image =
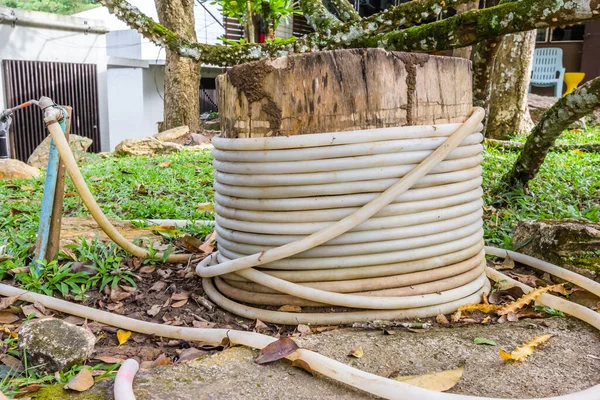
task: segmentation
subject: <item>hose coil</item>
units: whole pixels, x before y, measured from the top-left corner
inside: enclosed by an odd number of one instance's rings
[[[467,123],[375,129],[350,132],[249,139],[213,138],[215,204],[218,253],[200,264],[196,271],[204,278],[204,287],[211,299],[224,308],[239,315],[271,322],[288,324],[307,323],[332,324],[384,319],[428,317],[454,311],[461,305],[479,300],[482,293],[489,290],[489,283],[485,275],[485,259],[482,224],[482,133],[477,109]],[[427,174],[365,221],[323,243],[289,257],[260,265],[260,270],[241,269],[208,274],[217,265],[286,246],[330,228],[338,221],[351,216],[409,174],[460,130],[463,137]],[[311,308],[309,313],[280,312],[272,310],[285,305]]]

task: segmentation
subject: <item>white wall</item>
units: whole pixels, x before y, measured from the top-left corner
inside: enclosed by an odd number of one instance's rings
[[[140,127],[140,118],[143,114],[144,110],[143,85],[143,68],[117,67],[110,67],[107,71],[107,81],[109,104],[109,129],[110,151],[113,151],[116,145],[126,138],[140,138],[149,135],[144,129]]]
[[[97,65],[100,134],[102,139],[101,148],[106,151],[109,147],[108,138],[108,122],[106,72],[107,68],[105,34],[91,32],[85,33],[80,30],[92,27],[102,31],[102,22],[52,14],[10,9],[5,7],[0,7],[0,64],[4,59],[11,60],[23,60],[80,63],[89,63]],[[0,74],[0,111],[6,108],[3,74]],[[49,27],[53,25],[64,25],[66,28]],[[17,18],[14,27],[11,21]]]
[[[141,127],[148,135],[158,133],[158,127],[157,122],[163,121],[164,111],[164,65],[158,65],[150,65],[143,73],[143,94],[144,102],[142,122]]]

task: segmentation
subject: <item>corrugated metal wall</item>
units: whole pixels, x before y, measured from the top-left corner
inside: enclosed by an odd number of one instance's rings
[[[98,104],[97,73],[95,64],[85,64],[50,62],[11,60],[3,60],[3,66],[6,103],[8,108],[15,106],[31,99],[38,99],[42,96],[48,96],[60,105],[68,105],[73,107],[73,115],[71,133],[90,138],[94,141],[90,151],[99,152],[101,143],[100,136]],[[48,134],[44,124],[42,113],[36,106],[17,111],[14,115],[10,133],[11,157],[25,161]]]

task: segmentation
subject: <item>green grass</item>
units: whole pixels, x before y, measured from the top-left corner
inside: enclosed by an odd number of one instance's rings
[[[484,155],[484,165],[485,236],[488,244],[510,248],[514,229],[520,220],[532,219],[536,220],[573,218],[599,222],[600,216],[600,153],[584,153],[576,150],[569,152],[551,152],[547,157],[538,175],[529,184],[528,195],[521,188],[495,196],[490,194],[501,178],[512,166],[518,155],[518,152],[498,150],[492,146],[488,146]],[[582,143],[600,143],[600,128],[579,131],[565,131],[558,141],[567,144]],[[501,209],[496,206],[504,201],[509,204]]]
[[[213,201],[211,152],[184,152],[172,155],[153,157],[106,158],[83,166],[82,171],[94,195],[105,213],[110,217],[122,219],[147,219],[151,218],[205,220],[214,218],[212,214],[198,210],[197,204]],[[529,185],[529,195],[519,190],[491,196],[491,190],[516,159],[517,153],[488,147],[484,155],[485,236],[488,244],[510,247],[513,230],[521,219],[580,218],[598,222],[600,215],[600,154],[574,152],[550,153],[539,174]],[[5,252],[13,257],[0,262],[0,274],[12,268],[28,265],[35,240],[44,178],[30,180],[0,182],[0,246],[5,245]],[[600,142],[600,129],[588,129],[580,131],[567,131],[559,140],[570,143]],[[67,182],[64,212],[69,216],[88,215],[70,182]],[[91,255],[78,254],[85,260],[91,260],[97,265],[108,262],[106,257],[95,261]],[[124,255],[113,249],[105,254]],[[509,206],[498,208],[504,199]],[[164,168],[158,165],[168,161],[170,165]],[[205,228],[195,233],[205,234]]]

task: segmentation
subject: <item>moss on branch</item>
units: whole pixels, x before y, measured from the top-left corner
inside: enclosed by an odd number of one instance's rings
[[[335,36],[330,33],[316,32],[302,39],[290,38],[277,43],[253,44],[234,46],[210,45],[187,41],[143,14],[125,0],[99,0],[120,19],[149,39],[160,45],[165,45],[182,56],[190,57],[206,64],[225,66],[234,65],[270,57],[278,57],[293,53],[297,53],[344,48],[377,47],[393,50],[420,52],[432,52],[468,46],[497,36],[549,26],[566,25],[593,19],[600,19],[600,0],[523,0],[481,10],[474,10],[440,21],[412,27],[399,31],[375,34],[381,26],[389,25],[391,30],[398,26],[386,19],[386,15],[403,15],[400,7],[357,22],[342,24]],[[420,5],[434,4],[428,0],[417,0]],[[445,0],[457,4],[462,0]]]
[[[445,50],[469,46],[484,40],[507,34],[551,26],[568,25],[592,19],[600,19],[600,0],[522,0],[480,10],[474,10],[440,21],[384,34],[361,38],[352,43],[352,47],[384,47],[391,50],[399,50],[417,52],[429,52]]]
[[[306,18],[308,23],[317,31],[327,31],[342,25],[341,21],[332,14],[325,6],[321,0],[300,0],[299,3],[303,14]]]

